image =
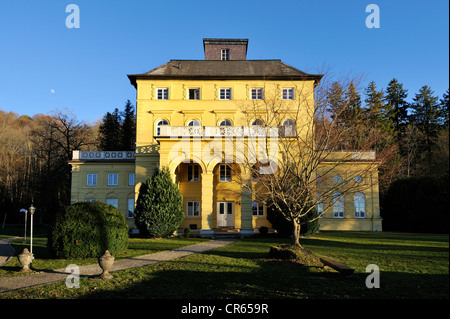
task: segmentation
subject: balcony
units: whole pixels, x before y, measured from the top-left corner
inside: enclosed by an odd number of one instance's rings
[[[73,153],[72,160],[77,161],[131,161],[135,160],[134,152],[130,151],[82,151],[74,150]]]
[[[191,137],[213,138],[216,137],[295,137],[295,130],[294,125],[288,125],[280,127],[247,126],[174,126],[164,125],[160,127],[160,133],[158,137],[170,137],[174,138]]]

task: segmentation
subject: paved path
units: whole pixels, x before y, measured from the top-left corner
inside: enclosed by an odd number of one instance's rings
[[[236,241],[236,239],[223,239],[219,240],[213,240],[203,243],[191,245],[168,251],[164,251],[147,255],[139,256],[127,259],[118,260],[114,262],[111,272],[132,268],[145,266],[160,262],[168,261],[174,259],[183,257],[221,247],[226,246]],[[71,272],[67,272],[65,268],[47,272],[43,272],[20,276],[0,278],[0,293],[26,288],[34,286],[43,285],[65,280]],[[79,266],[80,276],[98,276],[102,271],[98,264],[93,265]],[[2,247],[0,253],[7,248]],[[2,245],[6,242],[4,239]],[[7,245],[12,249],[11,246]]]
[[[0,267],[7,263],[12,256],[14,256],[15,252],[15,251],[10,244],[13,241],[21,237],[16,237],[14,238],[0,239]]]

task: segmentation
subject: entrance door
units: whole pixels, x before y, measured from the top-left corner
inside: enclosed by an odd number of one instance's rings
[[[217,213],[217,226],[220,227],[227,227],[234,226],[234,202],[218,202]]]

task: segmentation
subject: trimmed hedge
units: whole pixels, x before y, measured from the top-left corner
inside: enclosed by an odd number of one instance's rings
[[[449,182],[448,175],[434,177],[414,177],[395,181],[390,187],[386,195],[381,198],[381,216],[383,219],[383,230],[390,231],[397,231],[427,233],[449,233]]]
[[[58,258],[83,258],[100,257],[107,249],[113,255],[126,250],[128,243],[128,227],[123,213],[111,205],[95,202],[81,202],[66,207],[64,210],[57,214],[55,222],[49,229],[48,241],[47,245],[51,255]]]

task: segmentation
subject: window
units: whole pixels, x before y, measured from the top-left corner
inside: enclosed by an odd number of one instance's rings
[[[324,209],[324,205],[323,200],[321,197],[321,195],[318,191],[317,195],[318,201],[317,200],[317,205],[316,210],[317,208],[317,215],[320,217],[318,218],[322,218],[324,217],[323,213]]]
[[[194,88],[192,89],[188,89],[188,99],[191,100],[199,100],[200,98],[200,89],[198,88]]]
[[[262,204],[255,201],[253,201],[252,204],[252,215],[255,216],[263,216],[264,214],[264,206]]]
[[[90,186],[97,186],[97,174],[87,174],[87,184],[85,185]]]
[[[127,201],[127,218],[134,218],[134,210],[135,206],[134,204],[134,200],[133,198],[129,198]]]
[[[334,218],[344,218],[344,197],[339,193],[335,193],[333,196],[333,212]]]
[[[117,186],[118,184],[118,174],[108,174],[108,186]]]
[[[341,183],[343,180],[341,176],[339,175],[337,175],[333,177],[334,182],[339,183]]]
[[[200,202],[198,201],[188,201],[187,204],[187,216],[190,217],[194,217],[199,216],[200,208]]]
[[[169,125],[168,121],[164,120],[161,120],[157,122],[156,127],[156,134],[158,137],[161,133],[161,126],[165,125]]]
[[[168,88],[160,88],[156,89],[157,94],[156,95],[156,99],[161,100],[168,100]]]
[[[294,89],[292,88],[283,88],[282,91],[282,99],[285,100],[293,100],[294,98]]]
[[[363,178],[359,175],[357,175],[354,179],[357,184],[358,182],[358,184],[362,182]]]
[[[294,125],[294,122],[292,120],[288,119],[289,120],[285,120],[283,123],[283,126],[287,126]]]
[[[129,173],[128,178],[128,185],[130,186],[134,186],[135,184],[135,173]]]
[[[226,61],[230,60],[230,49],[222,49],[221,52],[221,60]]]
[[[231,100],[231,88],[223,88],[219,89],[219,99],[222,100]]]
[[[355,218],[365,218],[365,195],[362,193],[356,193],[354,196],[354,204],[355,214]]]
[[[254,121],[253,120],[252,126],[263,126],[264,124],[262,120],[258,119]]]
[[[230,120],[226,119],[224,120],[222,120],[219,125],[220,126],[232,126],[232,124]]]
[[[201,125],[200,121],[196,120],[192,120],[190,121],[189,121],[187,126],[201,126]]]
[[[228,215],[232,215],[233,213],[233,209],[234,203],[232,202],[219,202],[219,213],[220,215],[224,215],[226,211],[227,216]]]
[[[263,100],[263,89],[261,88],[252,88],[251,91],[251,99],[254,100]]]
[[[107,199],[106,200],[106,204],[108,204],[114,206],[116,208],[118,208],[118,199],[116,198],[109,198]]]
[[[188,176],[187,180],[191,182],[198,182],[199,180],[199,166],[197,165],[188,165]]]
[[[317,184],[322,182],[322,177],[318,174],[316,174],[316,182]]]
[[[231,181],[231,166],[229,165],[220,165],[220,181]]]

